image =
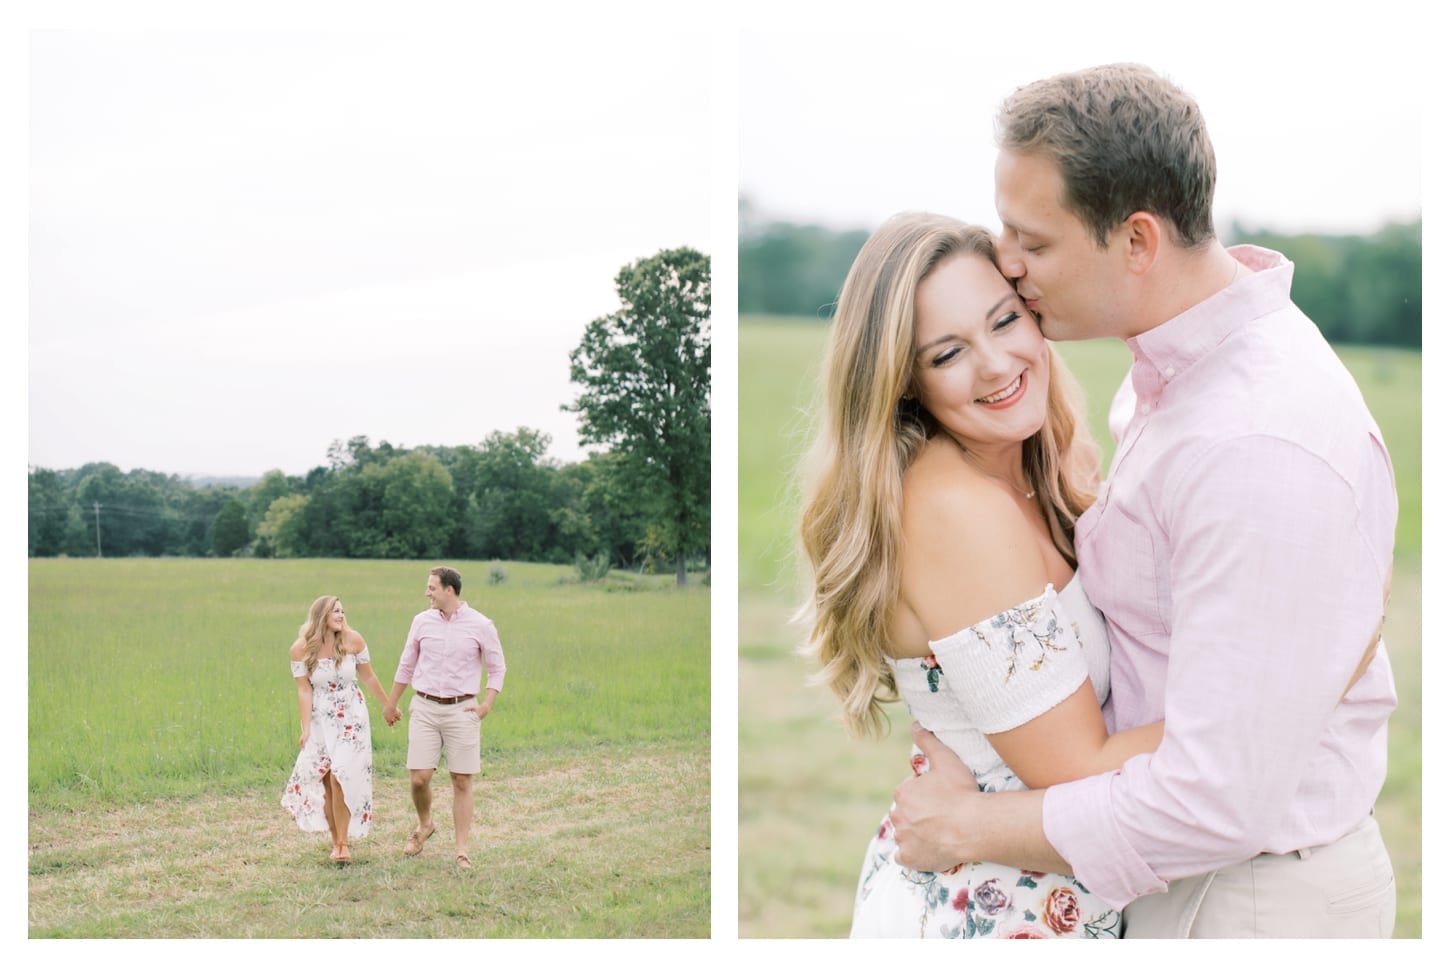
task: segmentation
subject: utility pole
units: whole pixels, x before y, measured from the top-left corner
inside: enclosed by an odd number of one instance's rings
[[[96,524],[97,554],[98,558],[102,557],[101,544],[100,521],[99,515],[100,505],[97,500],[94,504],[94,508]]]

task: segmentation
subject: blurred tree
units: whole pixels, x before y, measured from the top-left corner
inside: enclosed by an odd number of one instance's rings
[[[231,487],[212,487],[196,488],[179,483],[167,496],[167,512],[170,528],[167,547],[164,553],[199,557],[214,553],[214,527],[217,516],[224,504],[238,493]]]
[[[709,538],[710,439],[710,260],[691,248],[676,248],[629,264],[614,279],[622,309],[591,322],[571,357],[571,380],[583,388],[574,403],[561,407],[580,416],[581,442],[603,444],[624,458],[621,464],[639,505],[647,510],[661,542],[675,558],[677,585],[686,583],[686,555],[707,547]]]
[[[304,494],[289,494],[275,499],[267,509],[257,529],[259,539],[265,538],[271,546],[273,555],[281,557],[304,557],[308,549],[304,531],[305,520],[304,509],[310,499]]]
[[[247,501],[249,517],[255,521],[260,522],[274,501],[281,497],[296,492],[298,481],[288,477],[281,470],[273,469],[268,471],[249,489]]]
[[[870,233],[860,229],[840,231],[816,225],[764,220],[748,201],[741,200],[738,252],[738,284],[739,312],[784,315],[830,319],[847,270]]]
[[[230,498],[218,511],[214,522],[212,551],[218,557],[230,557],[247,546],[252,540],[251,526],[247,516],[246,508],[240,499]]]
[[[93,514],[92,526],[98,526],[102,557],[162,555],[167,550],[168,519],[163,493],[156,484],[156,476],[146,471],[136,471],[124,475],[112,464],[103,463],[84,466],[75,492],[83,511]]]
[[[1331,342],[1420,348],[1422,323],[1422,222],[1391,224],[1370,235],[1287,235],[1234,223],[1223,235],[1228,244],[1251,243],[1279,251],[1295,263],[1292,297]],[[835,230],[821,226],[770,220],[746,198],[739,199],[739,312],[829,319],[849,266],[869,234],[863,230]]]
[[[1229,242],[1254,244],[1280,252],[1295,264],[1291,297],[1332,343],[1384,345],[1418,349],[1422,347],[1422,222],[1389,226],[1369,236],[1286,235],[1265,231],[1250,231],[1235,222],[1228,235]]]

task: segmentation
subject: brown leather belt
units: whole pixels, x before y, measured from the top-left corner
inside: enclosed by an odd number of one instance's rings
[[[435,696],[415,690],[416,694],[435,703],[446,705],[452,705],[475,697],[474,693],[447,698]]]

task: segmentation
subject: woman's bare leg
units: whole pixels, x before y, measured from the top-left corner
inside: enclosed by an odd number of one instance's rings
[[[332,831],[339,859],[344,860],[349,859],[348,834],[350,819],[350,811],[347,805],[343,791],[333,772],[329,771],[326,777],[329,791],[329,826]]]
[[[323,790],[323,813],[327,823],[332,843],[331,859],[336,860],[338,853],[339,836],[334,813],[333,800],[334,779],[330,771],[324,775],[322,780]]]

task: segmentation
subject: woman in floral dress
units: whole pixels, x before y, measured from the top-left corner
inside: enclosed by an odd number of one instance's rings
[[[322,596],[312,603],[308,616],[290,650],[291,670],[297,684],[298,709],[301,721],[300,752],[280,802],[295,818],[300,829],[311,832],[329,831],[332,841],[330,861],[341,864],[350,863],[349,837],[366,837],[372,820],[372,751],[368,708],[359,681],[385,706],[387,697],[371,665],[366,643],[361,635],[348,626],[342,604],[336,596]]]
[[[826,365],[823,427],[808,467],[800,535],[814,584],[808,607],[812,645],[853,736],[884,731],[884,701],[904,699],[913,717],[956,752],[987,792],[1050,785],[1108,770],[1158,745],[1162,723],[1107,736],[1101,711],[1107,692],[1108,652],[1103,622],[1076,582],[1072,527],[1096,495],[1099,454],[1082,421],[1080,393],[1009,281],[997,271],[992,236],[985,231],[938,215],[914,214],[892,218],[868,239],[849,272],[837,306]],[[889,812],[867,850],[856,894],[851,935],[931,937],[1118,937],[1122,918],[1071,876],[976,863],[925,873],[899,866]],[[915,749],[914,770],[930,768]]]

